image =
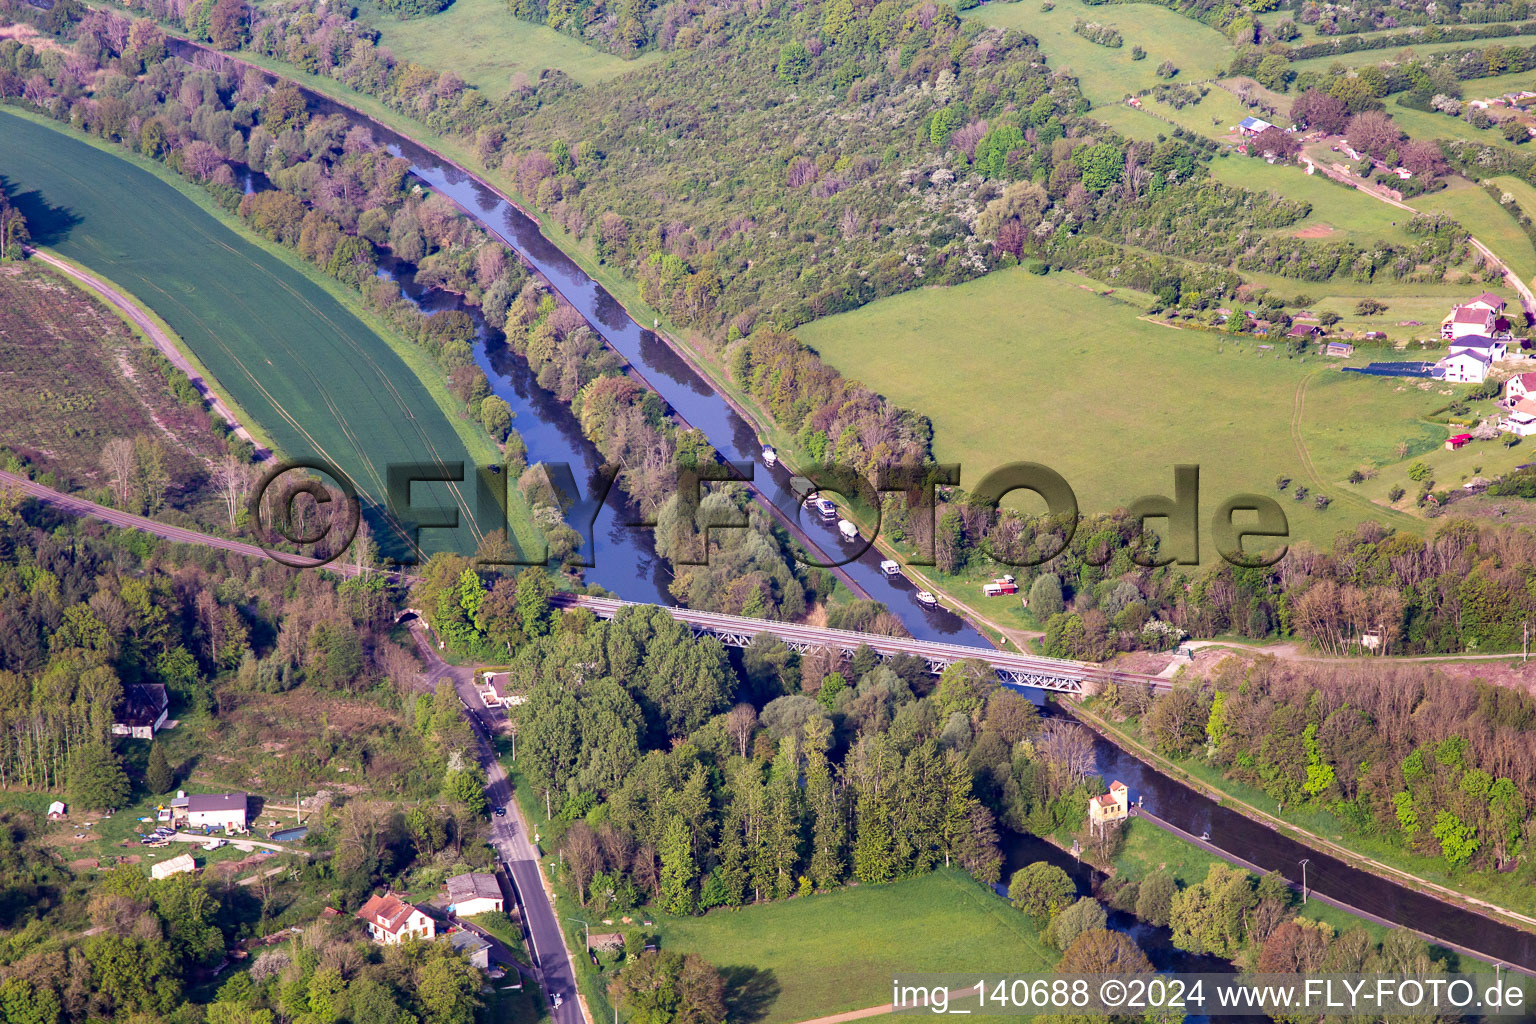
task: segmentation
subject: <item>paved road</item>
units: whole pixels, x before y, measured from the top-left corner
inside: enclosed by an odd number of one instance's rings
[[[459,694],[479,745],[481,762],[488,778],[487,797],[492,807],[507,806],[507,816],[492,818],[491,843],[514,885],[530,942],[530,954],[547,997],[559,993],[564,1002],[551,1012],[555,1024],[592,1024],[577,996],[572,960],[557,918],[553,895],[545,884],[525,820],[513,797],[512,788],[496,754],[486,727],[493,713],[481,706],[473,684],[473,668],[446,664],[419,618],[411,621],[411,631],[426,668],[423,680],[434,689],[439,681],[450,680]]]
[[[79,269],[48,253],[35,249],[28,249],[29,255],[70,277],[96,290],[127,319],[142,331],[168,360],[186,375],[214,412],[222,418],[235,434],[254,446],[256,461],[266,461],[274,454],[258,442],[224,402],[209,386],[167,334],[142,309],[111,283]]]

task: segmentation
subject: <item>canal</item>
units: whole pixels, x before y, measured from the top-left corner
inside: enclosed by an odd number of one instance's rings
[[[537,223],[479,179],[368,116],[301,87],[314,114],[339,114],[371,131],[379,143],[412,162],[413,174],[459,203],[479,224],[519,253],[631,363],[683,419],[703,432],[725,459],[756,462],[755,482],[772,503],[796,515],[802,529],[823,552],[853,553],[831,526],[803,512],[782,467],[769,470],[758,461],[759,443],[748,422],[654,332],[637,325],[620,303],[542,234]],[[1446,903],[1351,866],[1224,807],[1159,772],[1095,734],[1094,749],[1098,774],[1127,783],[1132,798],[1171,824],[1197,835],[1208,831],[1213,846],[1299,883],[1304,859],[1309,888],[1366,913],[1477,952],[1481,957],[1536,973],[1536,936],[1461,906]],[[514,424],[527,443],[529,462],[566,462],[592,477],[598,455],[581,435],[567,409],[533,382],[526,365],[483,327],[479,358],[495,389],[519,413]],[[623,527],[630,514],[622,498],[612,496],[600,515],[589,577],[624,599],[671,604],[665,585],[666,571],[649,545],[649,532]],[[926,610],[907,581],[881,574],[873,548],[845,567],[858,584],[896,613],[914,637],[984,647],[988,642],[974,627],[946,610]],[[191,59],[203,53],[221,62],[225,56],[181,40],[168,40],[179,57]],[[425,305],[456,300],[435,297],[417,289],[412,299]],[[1029,837],[1010,837],[1015,847]]]

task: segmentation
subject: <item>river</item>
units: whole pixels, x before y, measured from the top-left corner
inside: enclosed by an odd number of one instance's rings
[[[758,461],[759,443],[749,424],[659,336],[635,323],[623,306],[541,233],[537,223],[477,178],[368,116],[301,86],[312,113],[337,114],[369,129],[381,144],[412,162],[413,174],[458,202],[479,224],[519,253],[621,353],[684,420],[701,431],[726,459],[756,462],[755,483],[773,503],[798,518],[802,529],[822,551],[852,553],[833,528],[801,510],[782,465],[770,471]],[[1482,957],[1536,973],[1536,936],[1365,872],[1290,839],[1166,777],[1097,735],[1093,746],[1099,775],[1127,783],[1132,799],[1170,823],[1196,835],[1208,831],[1212,845],[1295,882],[1302,881],[1302,860],[1311,890],[1378,917],[1478,952]],[[531,462],[565,462],[591,476],[599,458],[564,406],[532,382],[527,365],[482,327],[478,358],[496,393],[512,404]],[[621,497],[611,497],[598,519],[588,577],[625,599],[672,604],[665,587],[666,570],[649,545],[649,532],[624,527],[629,512]],[[845,567],[855,581],[899,616],[914,637],[983,647],[988,641],[966,621],[947,611],[930,611],[916,601],[914,588],[905,579],[886,577],[879,569],[879,555],[872,549]],[[179,40],[169,40],[178,56],[213,52]],[[1027,837],[1010,837],[1009,861],[1018,860],[1020,843],[1037,843]],[[412,299],[427,304],[454,301],[417,291]]]

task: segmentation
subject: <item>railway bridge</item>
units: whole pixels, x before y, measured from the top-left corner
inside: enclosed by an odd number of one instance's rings
[[[791,649],[802,654],[818,648],[829,648],[849,657],[866,645],[883,659],[899,654],[920,657],[935,676],[953,663],[970,658],[990,664],[1003,684],[1018,688],[1033,688],[1076,695],[1094,692],[1105,684],[1147,685],[1157,689],[1169,688],[1169,680],[1158,676],[1109,670],[1099,665],[1014,652],[782,622],[673,607],[666,609],[673,618],[688,625],[696,636],[714,636],[724,644],[740,648],[748,646],[757,635],[768,633],[778,638]],[[558,593],[551,598],[556,607],[585,607],[598,618],[611,619],[632,601]]]

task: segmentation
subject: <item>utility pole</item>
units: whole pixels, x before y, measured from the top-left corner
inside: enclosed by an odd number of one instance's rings
[[[1308,900],[1308,895],[1307,876],[1306,869],[1309,859],[1301,859],[1300,863],[1303,875],[1303,904],[1305,905]]]
[[[301,811],[302,811],[300,794],[296,791],[296,799],[295,803],[296,815],[296,825],[302,824],[301,815]]]
[[[584,920],[571,917],[567,917],[563,919],[582,924],[586,930],[586,946],[590,951],[590,924]]]

